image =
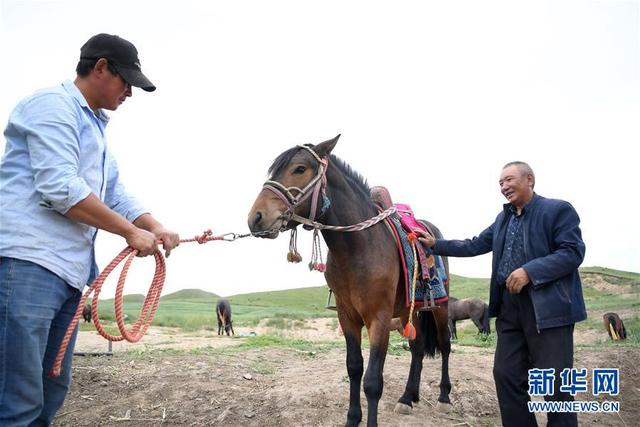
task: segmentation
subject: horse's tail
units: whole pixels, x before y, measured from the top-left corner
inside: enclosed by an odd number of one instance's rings
[[[418,317],[418,321],[420,322],[420,333],[421,333],[425,343],[424,350],[426,355],[432,358],[435,357],[436,349],[439,353],[441,350],[438,345],[437,334],[437,330],[436,323],[434,317],[432,313],[427,311],[428,312],[421,312]]]
[[[607,321],[608,319],[609,327],[609,332],[608,330],[610,337],[614,340],[618,340],[620,339],[617,333],[616,332],[616,322],[614,316],[608,316]]]
[[[216,309],[219,321],[220,324],[225,325],[224,317],[224,313],[223,312],[222,307],[217,307]]]
[[[489,307],[485,303],[484,307],[483,318],[482,322],[483,328],[483,332],[488,335],[490,334],[490,322]]]

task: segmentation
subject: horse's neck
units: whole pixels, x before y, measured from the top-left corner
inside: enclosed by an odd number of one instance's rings
[[[368,200],[362,200],[362,196],[344,177],[340,177],[341,179],[337,184],[330,181],[328,185],[331,203],[330,207],[320,220],[323,224],[341,226],[357,224],[366,220],[378,214],[373,204]],[[335,251],[339,249],[348,250],[352,250],[363,247],[363,243],[371,241],[371,233],[375,232],[370,228],[362,231],[347,232],[323,231],[323,237],[330,250]]]

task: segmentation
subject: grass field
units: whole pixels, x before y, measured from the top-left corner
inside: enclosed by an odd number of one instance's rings
[[[335,316],[335,312],[329,311],[324,308],[327,296],[327,287],[313,287],[308,288],[246,294],[227,297],[232,306],[233,319],[234,325],[247,326],[256,325],[260,320],[269,319],[273,326],[277,324],[295,324],[291,321],[313,318]],[[219,298],[217,295],[200,290],[182,290],[175,293],[163,296],[155,315],[153,324],[157,326],[178,327],[187,330],[194,330],[203,328],[212,330],[218,327],[215,315],[215,306]],[[137,318],[144,299],[144,295],[126,295],[124,299],[124,311],[130,320]],[[99,307],[99,315],[101,320],[114,321],[113,306],[113,299],[110,300],[100,300]],[[92,327],[87,324],[83,328]]]
[[[640,278],[640,274],[597,267],[581,268],[584,285],[584,294],[590,318],[576,325],[577,330],[597,330],[602,336],[601,345],[612,345],[602,330],[601,312],[606,311],[622,312],[629,338],[625,343],[612,343],[620,345],[640,346]],[[283,329],[300,327],[305,319],[324,317],[335,317],[335,312],[324,309],[327,296],[327,287],[318,287],[235,295],[226,298],[231,301],[234,325],[241,326],[254,326],[263,319],[268,326]],[[189,331],[201,329],[216,330],[215,306],[219,296],[200,290],[182,290],[175,293],[163,296],[153,322],[157,326],[177,327]],[[459,298],[473,297],[488,301],[489,279],[473,278],[451,275],[451,294]],[[478,337],[476,327],[469,325],[458,329],[458,344],[488,347],[495,346],[495,333],[485,340]],[[124,302],[124,309],[129,321],[138,317],[144,295],[127,295]],[[99,306],[100,318],[106,322],[113,321],[113,300],[101,300]],[[243,345],[282,345],[290,341],[280,338],[261,337]],[[392,334],[391,349],[401,349],[401,340],[398,334]],[[81,329],[88,330],[94,327],[90,324],[81,323]],[[495,331],[494,319],[491,330]]]
[[[640,274],[599,267],[580,268],[580,274],[583,281],[583,292],[588,313],[588,319],[575,325],[577,331],[593,330],[597,331],[601,338],[596,345],[616,345],[640,347]],[[473,297],[488,301],[488,286],[489,279],[466,278],[452,275],[452,282],[451,294],[459,298]],[[614,342],[609,340],[603,329],[602,317],[599,313],[604,311],[623,312],[632,314],[622,316],[629,336],[628,340],[621,342]],[[491,347],[495,346],[495,319],[491,320],[492,335],[485,340],[477,335],[477,329],[471,325],[458,330],[458,344]]]

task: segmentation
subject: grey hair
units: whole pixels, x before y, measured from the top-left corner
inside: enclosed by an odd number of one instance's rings
[[[525,162],[519,161],[514,161],[508,163],[503,166],[503,170],[510,166],[517,166],[520,171],[523,175],[531,175],[533,179],[532,190],[535,186],[535,175],[530,165]]]

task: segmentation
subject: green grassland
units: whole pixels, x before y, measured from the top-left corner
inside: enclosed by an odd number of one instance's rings
[[[579,270],[584,282],[584,296],[590,316],[587,321],[579,323],[576,327],[578,331],[592,329],[601,334],[603,339],[597,345],[621,345],[640,346],[640,274],[597,267],[589,267]],[[232,304],[234,326],[254,326],[263,319],[268,326],[283,329],[301,327],[305,319],[336,316],[335,312],[324,309],[327,296],[327,286],[243,294],[226,297]],[[153,322],[157,326],[176,327],[188,331],[201,329],[216,330],[215,306],[220,296],[200,290],[182,290],[162,297]],[[452,275],[450,289],[452,295],[458,298],[475,297],[488,302],[489,278],[470,278]],[[603,331],[601,314],[604,310],[622,312],[629,338],[625,343],[609,341]],[[458,326],[458,344],[488,347],[495,347],[495,325],[492,319],[492,335],[485,340],[477,334],[477,329],[471,324]],[[124,297],[124,310],[130,322],[138,317],[141,305],[144,299],[144,295],[129,295]],[[254,337],[241,345],[278,345],[291,344],[290,340],[273,337]],[[101,300],[99,306],[100,319],[107,323],[114,320],[113,309],[113,300]],[[401,351],[402,342],[400,336],[394,333],[391,340],[391,351]],[[81,323],[82,330],[90,330],[93,325]],[[298,342],[294,347],[318,347]]]
[[[583,281],[583,293],[588,313],[588,319],[575,325],[577,331],[595,330],[601,337],[592,345],[611,345],[640,347],[640,274],[599,267],[586,267],[580,269],[580,274]],[[461,298],[475,297],[488,302],[488,295],[489,279],[468,278],[452,275],[451,282],[451,295]],[[622,315],[629,338],[625,341],[612,342],[604,332],[601,313],[605,311],[623,312],[632,314]],[[478,335],[475,326],[468,324],[464,328],[457,327],[458,339],[458,344],[485,347],[495,347],[495,319],[491,319],[492,334],[486,340]],[[595,281],[599,285],[592,285]]]
[[[234,326],[253,326],[263,319],[269,322],[269,326],[276,326],[280,324],[296,324],[292,321],[323,317],[333,317],[335,313],[324,308],[327,296],[327,286],[245,294],[227,297],[231,304]],[[162,296],[152,324],[156,326],[177,327],[187,330],[207,329],[212,330],[217,329],[215,309],[219,296],[200,290],[182,290],[175,293]],[[124,299],[124,313],[131,319],[138,318],[144,295],[126,295]],[[115,320],[113,312],[113,299],[99,301],[99,318],[107,322]],[[82,325],[82,329],[90,329],[90,325]]]

